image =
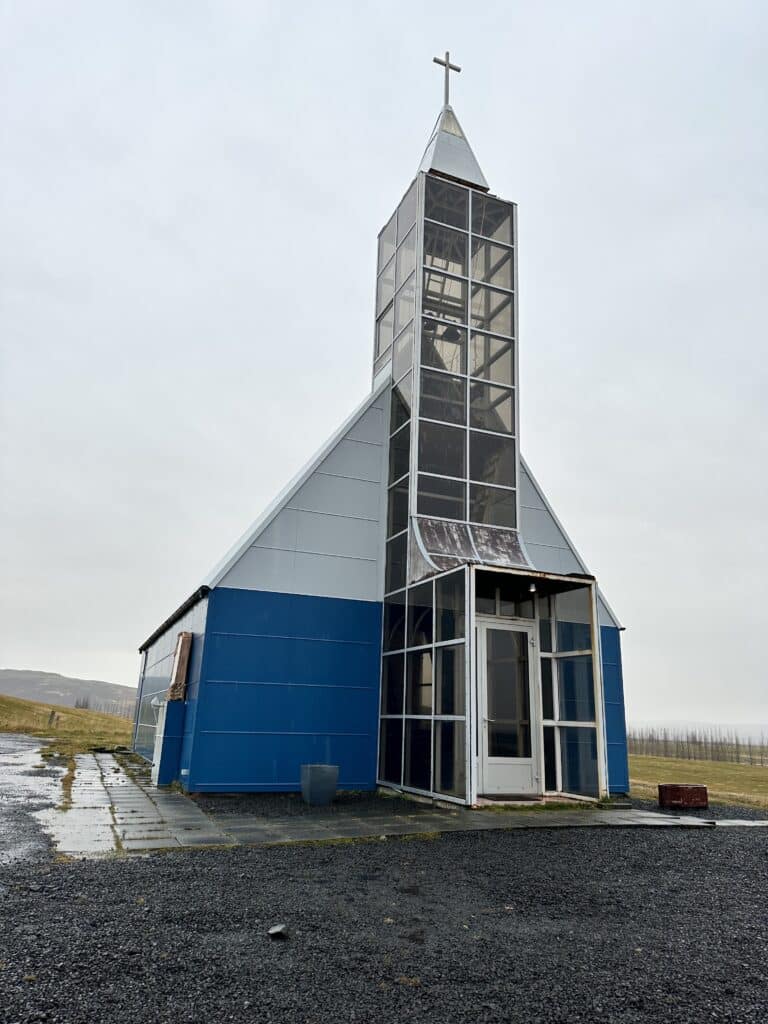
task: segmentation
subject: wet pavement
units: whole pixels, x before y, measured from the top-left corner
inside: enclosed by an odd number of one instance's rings
[[[89,858],[107,855],[132,855],[183,848],[269,845],[332,840],[376,839],[457,832],[572,828],[576,827],[661,828],[768,827],[768,821],[731,819],[715,820],[628,808],[606,809],[471,809],[370,795],[362,799],[342,799],[328,809],[306,809],[308,813],[276,813],[267,796],[249,795],[230,803],[221,799],[191,798],[180,792],[151,786],[148,765],[117,760],[111,753],[78,754],[70,798],[65,798],[61,785],[63,769],[41,765],[40,740],[0,734],[0,863],[46,857],[52,844],[58,855]]]

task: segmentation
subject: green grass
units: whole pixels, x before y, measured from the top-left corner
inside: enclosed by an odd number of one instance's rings
[[[719,803],[736,804],[768,810],[768,767],[755,766],[715,761],[702,761],[633,755],[629,759],[631,794],[640,798],[656,798],[658,783],[693,783],[707,785],[711,802]]]
[[[0,732],[20,733],[36,737],[50,738],[51,742],[45,750],[45,756],[58,755],[69,760],[76,754],[95,748],[113,748],[120,745],[127,746],[131,741],[132,724],[129,720],[99,712],[31,701],[0,695]]]

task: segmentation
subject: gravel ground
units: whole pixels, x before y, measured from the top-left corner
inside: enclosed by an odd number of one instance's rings
[[[335,796],[333,803],[326,807],[313,807],[305,804],[300,793],[198,794],[192,797],[202,810],[213,815],[252,815],[256,817],[275,818],[309,816],[315,818],[354,814],[367,815],[371,814],[412,813],[424,807],[420,804],[402,797],[383,795],[372,792],[342,792]]]
[[[438,839],[184,852],[146,858],[7,866],[0,872],[0,1021],[72,1024],[188,1022],[457,1022],[595,1022],[700,1024],[704,1021],[762,1022],[768,1014],[768,835],[762,830],[572,829],[523,832],[455,833]],[[285,942],[269,941],[267,929],[286,922],[292,934]]]
[[[640,810],[652,811],[676,817],[683,815],[688,816],[693,816],[707,820],[735,819],[742,820],[768,820],[768,810],[763,810],[742,805],[730,805],[715,803],[711,803],[708,809],[704,810],[665,811],[658,807],[658,801],[632,798],[632,806]]]

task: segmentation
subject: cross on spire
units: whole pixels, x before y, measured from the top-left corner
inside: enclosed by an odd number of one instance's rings
[[[462,70],[458,65],[450,64],[450,53],[446,51],[444,60],[434,56],[433,62],[444,67],[445,69],[444,94],[444,105],[449,106],[449,76],[451,71],[459,72]]]

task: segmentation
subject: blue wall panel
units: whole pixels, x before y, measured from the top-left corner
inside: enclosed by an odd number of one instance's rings
[[[308,762],[339,764],[342,788],[375,789],[378,698],[380,665],[381,605],[377,603],[216,587],[209,596],[204,668],[189,776],[181,780],[188,790],[287,791],[300,789],[300,766]]]
[[[629,785],[624,697],[620,643],[620,631],[614,626],[601,626],[601,642],[607,747],[609,792],[614,793],[629,793]]]

